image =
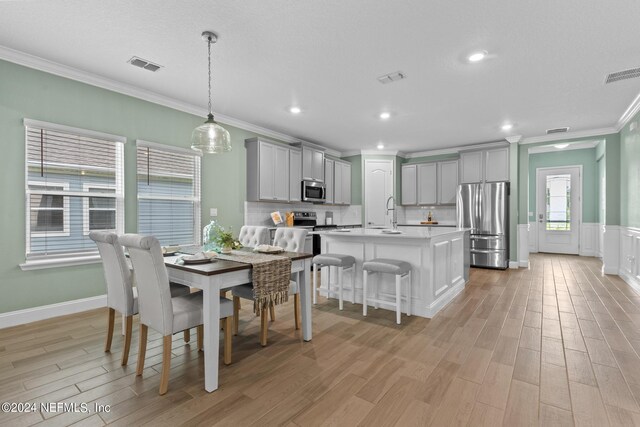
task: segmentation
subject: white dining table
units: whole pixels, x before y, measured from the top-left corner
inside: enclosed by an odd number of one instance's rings
[[[220,329],[219,325],[220,307],[220,291],[226,290],[236,286],[252,282],[252,265],[243,263],[221,260],[207,264],[191,265],[176,265],[177,256],[164,257],[170,281],[203,290],[204,346],[205,388],[206,392],[213,392],[218,388],[219,350]],[[292,261],[291,273],[297,273],[301,304],[302,334],[304,341],[310,341],[312,337],[312,323],[310,269],[313,255],[301,253],[286,252],[279,254],[289,257]]]

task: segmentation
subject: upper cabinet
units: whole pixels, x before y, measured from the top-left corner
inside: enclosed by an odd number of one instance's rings
[[[301,153],[285,145],[258,138],[254,138],[244,141],[247,152],[247,201],[281,201],[286,202],[290,201],[291,189],[295,187],[291,175],[296,175],[296,171],[291,169],[290,154],[293,150],[297,154]],[[300,175],[292,177],[298,182],[296,193],[294,190],[292,201],[300,200]],[[299,158],[294,154],[294,162],[299,162]]]
[[[289,191],[289,200],[293,202],[301,202],[301,193],[302,171],[302,154],[301,150],[294,149],[290,149],[289,158],[289,165],[290,175],[289,180],[290,184]]]
[[[329,159],[325,159],[325,179],[326,197],[326,201],[325,203],[329,204],[333,204],[335,199],[334,198],[334,164],[335,164],[334,160]]]
[[[401,174],[401,205],[434,205],[455,204],[458,181],[458,160],[402,165]]]
[[[495,182],[502,181],[509,181],[509,146],[492,149],[460,153],[460,183],[466,183]]]
[[[322,150],[302,145],[302,176],[304,180],[310,180],[323,182],[325,178],[324,167],[325,167],[324,158],[324,153]]]
[[[333,199],[333,203],[339,205],[351,205],[351,163],[340,161],[334,161]],[[327,203],[330,203],[327,199]]]

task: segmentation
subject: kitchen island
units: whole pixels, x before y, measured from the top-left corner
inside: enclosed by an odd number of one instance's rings
[[[411,284],[411,314],[430,318],[462,291],[469,277],[468,249],[469,233],[467,229],[455,228],[403,227],[398,234],[390,234],[378,229],[353,229],[342,231],[329,231],[321,233],[321,252],[351,255],[356,258],[355,275],[355,302],[362,304],[362,262],[376,258],[388,258],[406,261],[412,265]],[[370,275],[371,286],[378,281],[380,299],[393,300],[395,289],[395,277],[391,275]],[[352,298],[350,287],[351,279],[348,269],[343,278],[345,290],[342,294],[346,305]],[[319,294],[327,296],[327,274],[321,274],[322,286]],[[328,297],[337,298],[337,286],[334,286]],[[405,301],[401,312],[406,313]],[[332,274],[332,284],[337,280]]]

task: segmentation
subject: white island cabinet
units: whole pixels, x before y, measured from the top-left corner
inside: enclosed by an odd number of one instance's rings
[[[412,265],[411,284],[411,314],[428,318],[432,317],[458,294],[463,290],[468,278],[468,243],[469,235],[467,229],[453,228],[403,227],[400,234],[385,234],[382,230],[372,229],[353,229],[346,232],[334,231],[320,233],[321,237],[321,252],[352,255],[356,258],[355,277],[355,302],[362,304],[362,263],[377,258],[388,258],[406,261]],[[380,298],[393,300],[395,293],[395,275],[370,275],[371,286],[377,282]],[[326,296],[327,274],[321,274],[322,286],[320,294]],[[345,288],[352,282],[346,270],[343,277]],[[344,289],[344,301],[351,301],[351,292]],[[406,303],[403,299],[402,313],[406,313]],[[331,292],[330,298],[337,298],[336,292]],[[332,284],[337,279],[332,277]]]

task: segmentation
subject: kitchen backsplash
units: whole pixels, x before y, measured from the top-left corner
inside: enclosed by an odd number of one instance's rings
[[[424,207],[414,206],[402,206],[398,208],[398,224],[416,224],[427,219],[430,210],[432,214],[432,220],[436,221],[440,224],[449,225],[455,225],[457,221],[456,214],[456,206],[450,206]]]
[[[361,224],[361,205],[339,206],[315,204],[303,203],[290,203],[286,204],[282,203],[254,202],[245,202],[244,217],[244,224],[249,225],[256,225],[273,226],[270,216],[271,212],[278,211],[282,214],[289,211],[316,211],[318,224],[325,224],[325,215],[327,211],[333,212],[333,223],[338,225]]]

